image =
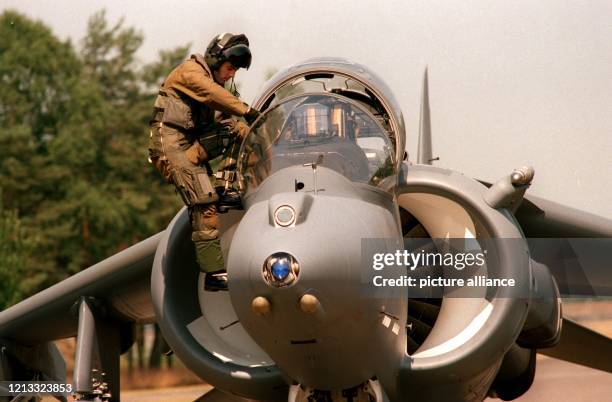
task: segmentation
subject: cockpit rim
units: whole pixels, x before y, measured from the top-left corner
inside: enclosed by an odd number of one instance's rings
[[[315,74],[340,74],[355,80],[369,90],[377,99],[384,108],[389,118],[391,133],[395,150],[395,162],[398,166],[404,158],[405,149],[405,130],[402,113],[398,103],[390,89],[378,75],[363,65],[343,58],[316,58],[306,60],[292,66],[286,67],[270,79],[271,85],[264,88],[253,104],[257,110],[267,110],[277,91],[286,84],[299,78]],[[368,82],[361,74],[368,74],[374,82]],[[382,85],[382,90],[377,87]]]
[[[364,113],[376,125],[380,132],[386,134],[385,142],[389,143],[392,146],[396,146],[388,130],[384,128],[378,119],[357,100],[331,92],[306,92],[292,95],[282,99],[279,103],[275,104],[272,108],[265,110],[257,120],[250,126],[247,134],[243,140],[239,149],[236,167],[237,179],[238,183],[243,183],[244,179],[243,174],[243,157],[244,149],[247,145],[249,137],[256,135],[256,130],[263,124],[262,121],[271,113],[276,109],[290,102],[300,98],[321,97],[330,97],[349,104]],[[283,134],[283,130],[287,122],[285,120],[280,130],[275,136],[274,140],[270,142],[276,144],[279,137]],[[389,152],[392,166],[397,166],[397,154],[394,152]],[[298,107],[305,103],[301,103],[292,108],[291,114]],[[242,184],[238,187],[244,188]]]

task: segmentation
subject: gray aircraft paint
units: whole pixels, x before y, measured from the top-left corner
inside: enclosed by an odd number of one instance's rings
[[[273,93],[302,75],[317,72],[351,76],[378,99],[390,117],[389,127],[396,137],[395,161],[397,174],[382,180],[377,187],[352,181],[325,167],[325,157],[317,172],[316,187],[312,166],[292,166],[276,171],[245,197],[246,212],[228,217],[221,242],[229,260],[230,294],[215,301],[203,295],[185,210],[181,211],[164,231],[0,313],[0,338],[34,347],[46,341],[75,335],[79,316],[70,308],[85,295],[108,307],[106,315],[94,317],[101,326],[111,322],[127,323],[152,320],[147,287],[141,285],[150,279],[155,318],[174,351],[192,371],[224,391],[252,399],[286,399],[290,384],[297,379],[307,387],[341,388],[375,374],[388,398],[393,401],[416,397],[423,401],[450,397],[454,400],[482,400],[498,375],[510,382],[528,370],[532,356],[512,345],[521,338],[525,347],[534,347],[541,339],[523,334],[523,329],[561,328],[554,303],[531,303],[499,294],[485,298],[459,299],[445,298],[429,335],[413,354],[406,354],[407,335],[406,297],[383,299],[367,305],[349,290],[355,280],[356,242],[362,235],[400,238],[399,206],[415,215],[429,233],[469,231],[475,235],[523,239],[522,228],[527,228],[529,235],[610,236],[612,223],[541,199],[527,200],[517,209],[516,217],[504,208],[491,208],[486,202],[487,186],[455,172],[431,166],[416,166],[402,161],[405,140],[401,113],[388,87],[361,65],[335,59],[313,60],[278,74],[262,92],[257,104],[262,106]],[[274,289],[263,283],[261,267],[266,256],[279,251],[290,251],[306,267],[292,287]],[[591,349],[574,346],[581,336],[595,340],[600,354],[609,352],[610,340],[569,323],[558,348],[551,349],[557,356],[571,360],[584,350],[580,363],[611,371],[610,363],[596,360]],[[531,285],[531,266],[526,249],[521,258],[507,250],[501,269]],[[228,323],[227,343],[218,333],[212,342],[213,331],[202,320],[218,325],[223,319],[206,312],[208,308],[233,309],[239,324]],[[289,204],[302,213],[293,228],[278,228],[270,223],[278,206]],[[313,292],[320,300],[321,310],[307,317],[294,306],[304,292]],[[291,360],[291,346],[308,347],[314,357],[331,369],[326,379],[307,367],[308,353],[297,352]],[[235,340],[247,336],[260,348],[230,361],[219,358],[235,352]],[[249,307],[253,296],[264,294],[272,301],[270,317],[257,317]],[[296,336],[310,332],[316,339],[342,341],[340,348],[294,341],[310,341]],[[372,325],[361,327],[341,312],[363,312],[363,320]],[[554,282],[545,268],[536,275],[541,282],[554,288],[548,294],[555,295]],[[455,216],[452,226],[442,224],[444,213]],[[295,180],[304,184],[304,194],[296,195]],[[349,364],[344,369],[332,356],[344,359]],[[435,206],[438,216],[427,212],[427,205]],[[368,349],[370,339],[378,348],[376,353]],[[58,364],[49,365],[48,372],[58,371]],[[278,365],[266,360],[265,355],[278,360]],[[349,283],[344,289],[338,289],[337,282]],[[354,355],[361,348],[364,360]],[[503,386],[498,384],[494,391],[504,392]],[[328,240],[322,244],[316,235]],[[292,242],[293,233],[300,239]],[[341,269],[330,269],[328,263]]]

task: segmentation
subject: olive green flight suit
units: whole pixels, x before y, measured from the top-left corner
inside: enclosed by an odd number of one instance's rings
[[[219,199],[214,187],[215,180],[208,161],[222,154],[226,157],[225,165],[228,169],[235,160],[240,141],[248,131],[248,127],[241,121],[227,119],[228,115],[243,116],[249,108],[235,96],[214,81],[212,72],[201,55],[192,55],[190,59],[177,66],[168,76],[160,88],[160,94],[156,100],[150,130],[149,154],[150,160],[168,182],[174,184],[188,209],[193,232],[192,239],[195,245],[198,263],[202,271],[209,272],[224,269],[224,263],[220,247],[217,210],[215,203]]]

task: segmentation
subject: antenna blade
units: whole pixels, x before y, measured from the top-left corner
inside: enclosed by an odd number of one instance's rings
[[[419,133],[417,159],[417,163],[420,164],[430,165],[433,159],[431,127],[428,83],[428,69],[426,66],[424,73],[420,116]]]

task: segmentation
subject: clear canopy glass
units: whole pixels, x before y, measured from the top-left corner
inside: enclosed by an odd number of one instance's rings
[[[393,147],[388,133],[373,114],[355,101],[333,94],[302,94],[284,100],[266,113],[245,139],[239,156],[238,169],[242,190],[248,192],[252,191],[269,176],[280,169],[295,165],[302,165],[315,162],[320,158],[320,165],[333,170],[356,182],[367,183],[375,186],[385,177],[394,174]]]

